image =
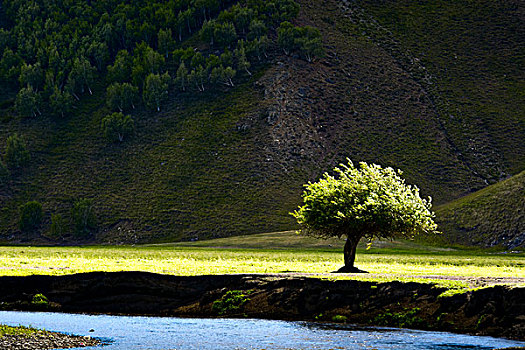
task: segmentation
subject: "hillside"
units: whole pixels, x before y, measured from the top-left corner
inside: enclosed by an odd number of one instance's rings
[[[486,246],[487,247],[499,245],[511,249],[525,246],[525,171],[506,180],[436,208],[436,214],[439,220],[440,228],[444,234],[441,239],[451,243]]]
[[[302,184],[345,160],[368,161],[402,169],[409,183],[415,183],[438,204],[446,203],[522,170],[525,166],[524,78],[523,73],[523,8],[518,2],[504,1],[484,6],[464,1],[435,1],[432,6],[408,1],[327,1],[301,0],[299,15],[292,20],[296,26],[312,25],[321,31],[325,55],[311,63],[297,53],[287,57],[275,43],[268,51],[267,61],[252,60],[252,76],[242,75],[232,87],[181,92],[171,87],[168,99],[158,114],[139,103],[130,113],[135,121],[135,135],[119,144],[107,142],[101,134],[101,119],[111,111],[105,103],[105,86],[101,78],[92,85],[93,95],[86,94],[65,119],[44,115],[34,118],[20,118],[14,109],[14,92],[9,85],[0,84],[0,153],[5,153],[6,137],[16,132],[24,137],[33,160],[22,170],[13,172],[6,184],[0,184],[0,235],[3,239],[78,240],[68,235],[50,238],[51,215],[59,213],[68,221],[72,205],[79,198],[91,198],[98,220],[88,240],[113,243],[157,242],[285,230],[296,227],[289,213],[299,204]],[[33,199],[43,204],[44,220],[35,232],[21,233],[17,226],[19,206]],[[179,46],[207,47],[196,35],[188,35]],[[277,36],[274,28],[268,36]]]
[[[523,138],[525,134],[525,76],[524,67],[525,7],[521,1],[515,0],[495,1],[485,0],[470,1],[464,0],[445,0],[423,3],[408,0],[396,1],[357,0],[352,2],[361,18],[370,18],[374,23],[364,30],[383,46],[394,46],[393,55],[417,68],[439,114],[439,122],[446,134],[449,142],[472,171],[485,181],[492,183],[524,170],[525,158]],[[395,46],[389,39],[390,34],[395,40]]]

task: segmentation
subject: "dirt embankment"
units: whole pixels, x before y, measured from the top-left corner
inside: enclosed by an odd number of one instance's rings
[[[199,317],[248,317],[278,319],[330,321],[447,331],[504,337],[525,340],[525,288],[513,288],[497,286],[449,296],[443,293],[447,290],[429,284],[392,282],[382,283],[348,280],[334,281],[302,277],[283,277],[256,275],[222,275],[183,277],[137,272],[122,272],[118,273],[93,273],[57,276],[0,277],[0,308],[6,310],[42,310],[70,312]],[[47,297],[50,303],[37,305],[31,302],[36,294],[40,293]]]

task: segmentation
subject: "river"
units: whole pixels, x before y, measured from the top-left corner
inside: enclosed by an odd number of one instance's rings
[[[253,319],[209,319],[94,315],[30,312],[0,311],[0,324],[31,326],[48,330],[100,338],[108,342],[108,346],[83,348],[88,349],[120,350],[215,349],[374,349],[432,350],[473,349],[491,349],[515,346],[525,346],[525,342],[520,342],[489,337],[481,337],[455,334],[443,332],[432,332],[401,329],[329,324]]]

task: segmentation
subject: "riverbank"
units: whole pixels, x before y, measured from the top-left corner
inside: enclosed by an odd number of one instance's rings
[[[35,350],[58,349],[77,348],[82,347],[95,346],[100,344],[100,340],[89,337],[81,336],[77,336],[54,332],[25,327],[12,327],[0,325],[0,349],[7,350]]]
[[[281,275],[234,275],[172,276],[140,272],[127,272],[105,273],[101,272],[61,276],[0,277],[0,308],[4,310],[29,310],[92,313],[193,317],[242,317],[293,320],[305,320],[338,322],[432,330],[438,330],[525,340],[525,288],[495,286],[467,292],[461,292],[425,283],[373,282],[350,280],[332,280]],[[40,293],[48,299],[43,302],[35,302],[33,297]]]

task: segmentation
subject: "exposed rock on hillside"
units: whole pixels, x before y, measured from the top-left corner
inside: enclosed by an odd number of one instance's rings
[[[355,34],[357,19],[352,14],[354,9],[334,1],[322,2],[304,1],[299,22],[319,27],[322,31],[326,49],[326,56],[313,64],[285,56],[257,82],[264,87],[264,97],[269,105],[266,117],[273,145],[268,145],[276,154],[275,159],[314,170],[313,174],[319,176],[319,169],[329,169],[348,157],[354,160],[366,160],[403,169],[410,182],[415,183],[439,202],[443,202],[484,186],[487,182],[465,160],[450,138],[441,120],[442,109],[434,101],[438,98],[427,90],[433,83],[425,67],[405,50],[398,54],[402,50],[399,44],[383,44]]]

